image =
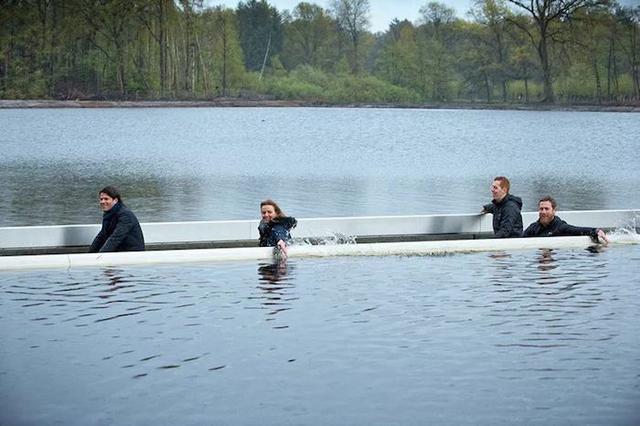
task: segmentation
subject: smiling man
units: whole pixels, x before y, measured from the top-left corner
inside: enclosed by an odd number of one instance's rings
[[[505,176],[499,176],[494,178],[490,188],[493,200],[491,204],[484,205],[481,214],[489,213],[493,215],[493,228],[495,236],[499,238],[521,237],[523,227],[521,214],[522,202],[521,198],[510,194],[510,182]]]
[[[528,227],[525,231],[523,237],[568,236],[590,236],[594,242],[600,242],[608,243],[608,238],[603,230],[594,228],[573,226],[568,224],[563,220],[556,216],[557,202],[551,197],[547,196],[539,200],[539,219]]]
[[[102,228],[91,244],[88,252],[144,251],[145,249],[144,237],[138,220],[132,211],[127,208],[122,201],[121,196],[117,189],[111,186],[108,186],[99,191],[99,204],[103,213]]]

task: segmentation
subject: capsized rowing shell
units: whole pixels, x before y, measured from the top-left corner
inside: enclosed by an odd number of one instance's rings
[[[595,245],[588,236],[572,237],[523,238],[507,239],[455,240],[331,245],[301,245],[289,247],[288,258],[294,258],[345,256],[427,255],[437,255],[457,253],[551,248],[556,249],[586,248]],[[176,250],[133,252],[10,256],[0,257],[0,270],[48,268],[106,267],[129,265],[168,264],[202,262],[206,263],[245,260],[274,260],[274,248],[221,248],[217,249]],[[639,243],[634,239],[619,240],[612,243]]]

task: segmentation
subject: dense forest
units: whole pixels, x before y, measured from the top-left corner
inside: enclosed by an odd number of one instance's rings
[[[478,0],[462,19],[444,3],[424,2],[417,22],[393,20],[384,32],[369,32],[370,0],[331,0],[327,9],[310,2],[301,2],[291,11],[280,11],[265,0],[240,1],[236,8],[208,7],[200,0],[0,0],[0,99],[212,100],[217,98],[284,99],[333,104],[364,103],[414,104],[440,102],[639,104],[640,100],[640,7],[622,7],[614,0]]]

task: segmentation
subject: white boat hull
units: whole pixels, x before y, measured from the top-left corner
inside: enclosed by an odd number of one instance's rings
[[[289,247],[288,258],[301,258],[343,256],[436,255],[457,253],[522,250],[551,248],[556,249],[576,249],[585,248],[595,245],[588,236],[576,237],[525,238],[505,239],[457,240],[384,243],[330,245],[302,245]],[[130,265],[193,263],[201,262],[205,263],[250,260],[274,260],[274,248],[223,248],[219,249],[177,250],[133,252],[11,256],[0,256],[0,270],[17,270],[47,268],[112,267]]]

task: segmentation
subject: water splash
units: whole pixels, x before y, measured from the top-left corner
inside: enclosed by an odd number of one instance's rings
[[[307,238],[293,238],[293,244],[298,245],[304,245],[308,246],[313,245],[336,245],[357,244],[356,236],[352,236],[339,233],[335,233],[328,236],[321,237]]]
[[[636,231],[637,228],[634,226],[625,227],[617,228],[607,235],[611,243],[624,244],[640,244],[640,235]]]

